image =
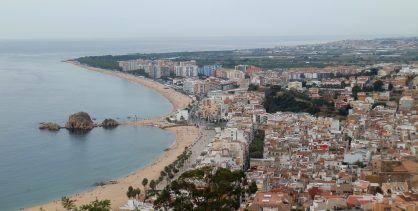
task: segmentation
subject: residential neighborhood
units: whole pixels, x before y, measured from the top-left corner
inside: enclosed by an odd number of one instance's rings
[[[256,193],[246,195],[241,199],[240,206],[242,210],[350,210],[354,209],[369,210],[418,210],[418,63],[408,64],[398,64],[386,63],[368,66],[332,66],[321,68],[292,68],[276,70],[264,69],[248,65],[238,65],[231,69],[215,64],[198,67],[194,61],[174,62],[160,60],[154,61],[134,60],[119,63],[123,70],[128,72],[132,69],[142,69],[145,62],[153,67],[144,69],[148,76],[193,97],[196,110],[191,116],[196,121],[203,122],[215,131],[215,136],[203,149],[189,168],[196,169],[206,167],[245,171],[248,183],[255,182],[257,189]],[[313,105],[309,112],[298,112],[291,108],[300,104]],[[276,107],[266,110],[267,97],[270,103]],[[168,72],[161,72],[165,67]]]

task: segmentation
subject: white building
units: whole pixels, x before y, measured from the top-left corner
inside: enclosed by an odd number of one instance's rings
[[[189,114],[187,110],[179,110],[176,114],[176,121],[187,121],[189,118]]]
[[[198,76],[198,66],[197,66],[195,61],[189,61],[187,62],[179,62],[181,63],[173,68],[175,68],[175,72],[176,76],[187,77],[194,77]]]

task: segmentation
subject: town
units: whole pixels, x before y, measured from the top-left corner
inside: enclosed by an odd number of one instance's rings
[[[227,199],[238,202],[230,206],[238,210],[348,210],[352,209],[371,210],[418,210],[418,62],[382,62],[371,64],[345,64],[280,68],[266,68],[244,63],[225,68],[221,62],[201,65],[196,60],[154,59],[137,59],[118,61],[118,71],[152,79],[164,84],[169,89],[174,89],[192,97],[193,103],[185,110],[166,120],[173,123],[187,122],[214,132],[208,141],[201,143],[200,151],[191,150],[193,159],[187,161],[186,170],[194,172],[187,180],[173,172],[171,176],[171,184],[178,179],[176,191],[173,185],[160,188],[161,193],[147,198],[156,208],[178,206],[171,202],[190,196],[186,187],[180,191],[178,185],[190,183],[197,187],[206,187],[210,185],[207,181],[195,176],[200,174],[199,170],[226,169],[232,172],[242,171],[246,181],[240,185],[248,191],[239,192],[239,197]],[[189,206],[198,206],[198,199]]]

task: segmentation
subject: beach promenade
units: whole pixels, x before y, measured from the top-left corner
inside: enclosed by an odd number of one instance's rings
[[[143,188],[141,183],[144,178],[157,180],[160,175],[160,172],[168,165],[175,161],[177,157],[184,151],[186,147],[191,147],[201,135],[200,130],[194,126],[178,126],[165,128],[176,135],[175,143],[160,156],[159,158],[148,165],[135,171],[127,176],[116,179],[117,183],[92,188],[83,192],[75,194],[69,197],[74,200],[77,205],[86,204],[96,199],[102,200],[107,199],[111,200],[111,210],[117,210],[127,202],[126,192],[129,186]],[[171,113],[160,117],[139,121],[130,121],[125,123],[130,125],[143,126],[153,126],[163,128],[171,125],[165,121],[165,118],[174,114],[177,110],[185,108],[192,102],[190,97],[178,92],[159,83],[149,79],[138,77],[124,73],[86,66],[72,61],[67,62],[89,70],[131,81],[142,85],[154,90],[163,96],[171,103],[172,107]],[[47,203],[38,205],[30,208],[24,209],[38,211],[42,209],[47,211],[64,210],[59,197],[55,200]]]

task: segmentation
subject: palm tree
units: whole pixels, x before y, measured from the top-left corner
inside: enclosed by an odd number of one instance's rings
[[[161,171],[160,174],[161,177],[165,177],[167,175],[165,171]]]
[[[142,185],[144,186],[144,203],[145,201],[145,200],[147,196],[147,194],[146,187],[148,183],[148,179],[146,178],[145,177],[142,181]]]
[[[144,186],[145,189],[145,187],[148,183],[148,179],[146,178],[145,177],[142,181],[142,185]]]
[[[132,199],[130,198],[134,197],[134,190],[132,186],[130,186],[129,185],[128,190],[126,194],[129,199]]]
[[[134,195],[136,199],[140,194],[141,192],[140,188],[137,188],[134,190]]]
[[[151,180],[149,186],[153,191],[154,193],[157,184],[156,183],[154,180]]]

